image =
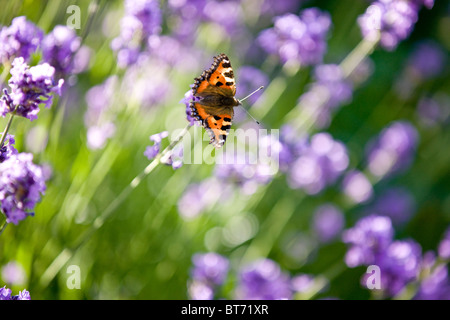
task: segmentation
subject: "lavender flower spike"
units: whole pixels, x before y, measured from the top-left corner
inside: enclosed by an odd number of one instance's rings
[[[162,139],[167,137],[168,136],[168,132],[167,131],[163,131],[163,132],[155,134],[151,136],[150,135],[150,140],[154,142],[153,146],[148,146],[145,151],[144,154],[149,160],[151,160],[156,157],[156,155],[160,152],[160,148],[162,140]]]
[[[31,68],[25,63],[24,58],[15,58],[12,64],[13,67],[10,72],[12,76],[9,81],[11,92],[4,89],[4,94],[0,101],[0,115],[4,117],[8,113],[14,113],[29,119],[32,121],[36,119],[40,104],[44,103],[45,107],[50,107],[53,100],[51,93],[57,93],[61,96],[61,90],[64,80],[62,79],[56,84],[54,80],[55,69],[47,63],[31,67]]]
[[[63,75],[73,73],[75,66],[75,61],[74,56],[81,44],[81,39],[76,34],[74,30],[62,25],[57,25],[44,39],[42,42],[43,61],[47,62],[54,67],[57,73]]]
[[[237,299],[254,300],[273,300],[290,299],[292,296],[292,291],[288,275],[283,273],[277,263],[269,259],[260,259],[249,265],[244,267],[241,271],[239,285],[237,289]]]
[[[304,65],[309,65],[321,63],[326,50],[326,37],[331,25],[331,20],[329,14],[321,11],[317,8],[309,8],[302,11],[299,16],[289,13],[274,19],[274,27],[263,31],[258,37],[258,41],[261,47],[269,54],[277,54],[283,63],[290,61],[296,61]]]
[[[23,289],[25,290],[19,292],[19,295],[12,296],[11,293],[12,293],[11,289],[6,288],[6,286],[2,288],[0,288],[0,300],[29,300],[31,299],[30,294],[27,290]]]
[[[10,26],[1,28],[0,33],[0,63],[4,63],[11,60],[15,57],[22,57],[27,61],[33,52],[34,53],[40,44],[43,37],[43,31],[31,22],[27,20],[25,16],[21,16],[13,19]]]
[[[380,43],[382,47],[388,50],[392,50],[396,48],[399,42],[409,37],[418,19],[418,12],[424,4],[428,9],[434,5],[434,0],[378,0],[369,6],[364,14],[357,19],[360,26],[362,34],[366,39],[373,40],[377,39],[378,35],[380,36]]]
[[[7,159],[13,155],[17,154],[18,152],[14,147],[13,145],[15,144],[15,140],[13,135],[7,134],[4,142],[2,146],[0,146],[0,163],[4,162]]]
[[[30,215],[34,215],[33,210],[40,197],[46,190],[45,179],[41,168],[32,162],[33,155],[26,153],[20,153],[10,157],[5,161],[0,164],[0,209],[6,216],[6,222],[16,224]]]

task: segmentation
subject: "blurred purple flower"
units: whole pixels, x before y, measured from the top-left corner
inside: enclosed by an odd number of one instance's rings
[[[214,25],[223,30],[223,33],[218,33],[218,37],[225,34],[231,34],[236,35],[241,33],[241,29],[243,22],[244,15],[240,1],[200,0],[169,0],[168,4],[171,11],[171,27],[176,37],[181,41],[187,44],[192,42],[194,37],[198,31],[198,25],[203,22],[216,24]]]
[[[87,105],[87,109],[84,118],[85,125],[87,128],[87,144],[90,149],[94,150],[103,148],[105,145],[107,140],[115,134],[116,129],[113,120],[115,118],[111,109],[118,87],[118,78],[115,76],[111,76],[105,80],[102,84],[94,86],[87,91],[85,98]]]
[[[53,101],[53,96],[51,93],[57,93],[61,96],[61,88],[64,82],[63,78],[56,84],[54,79],[55,69],[46,63],[31,67],[27,65],[22,57],[14,59],[12,63],[13,67],[10,72],[12,76],[8,82],[11,89],[11,93],[4,89],[4,94],[0,101],[0,115],[5,117],[7,113],[12,113],[29,119],[32,121],[36,119],[40,104],[44,103],[45,107],[50,107]]]
[[[450,300],[450,279],[448,273],[447,264],[443,263],[437,263],[436,258],[434,253],[430,251],[425,253],[422,260],[422,269],[421,273],[422,275],[419,288],[414,300]]]
[[[303,1],[295,0],[284,0],[278,1],[268,0],[264,0],[261,6],[261,14],[264,15],[276,16],[290,12],[298,12]]]
[[[380,268],[381,282],[381,288],[385,297],[391,297],[400,293],[410,282],[418,280],[422,263],[421,248],[419,244],[412,240],[393,241],[394,230],[390,218],[383,216],[373,215],[361,218],[353,228],[346,230],[343,235],[343,242],[351,244],[345,256],[345,263],[350,267],[375,265]],[[362,283],[366,284],[368,273],[361,278]]]
[[[191,43],[187,44],[183,43],[180,39],[170,36],[165,35],[163,36],[151,36],[148,41],[149,51],[151,52],[151,56],[156,59],[163,62],[168,65],[179,70],[193,72],[200,68],[199,62],[202,52],[201,52],[191,45]],[[183,52],[182,56],[179,52]]]
[[[352,268],[357,266],[376,264],[380,255],[384,253],[393,240],[394,230],[390,219],[384,216],[370,215],[361,219],[351,228],[344,231],[343,236],[344,243],[351,244],[346,254],[345,259],[346,265]]]
[[[74,30],[62,25],[57,25],[44,39],[42,42],[42,46],[43,60],[53,66],[58,74],[62,76],[72,73],[75,69],[75,55],[81,44],[81,38],[77,36]]]
[[[367,163],[369,171],[374,175],[378,177],[383,177],[389,174],[405,170],[409,167],[412,162],[417,147],[418,139],[418,133],[414,126],[405,121],[396,121],[391,124],[381,132],[379,136],[369,142],[367,146]]]
[[[243,66],[239,68],[237,75],[238,82],[237,83],[237,96],[243,97],[255,90],[261,86],[267,86],[269,82],[268,76],[257,68],[250,66]],[[249,104],[254,104],[260,97],[263,91],[259,91],[253,95],[248,99]]]
[[[6,161],[0,163],[0,205],[1,209],[6,216],[6,222],[11,223],[18,224],[19,221],[24,219],[30,215],[34,215],[32,211],[46,189],[45,180],[41,168],[32,162],[33,154],[21,153],[9,157]]]
[[[168,64],[149,55],[142,53],[133,66],[128,67],[121,83],[121,89],[124,94],[128,96],[133,97],[133,101],[143,108],[151,108],[163,104],[165,100],[169,95],[173,86],[171,79],[167,77],[170,74],[171,68]]]
[[[343,213],[335,206],[331,204],[323,204],[315,210],[312,223],[313,229],[321,242],[325,243],[329,242],[337,237],[342,231],[345,223],[345,219]]]
[[[278,300],[289,299],[292,297],[291,282],[289,276],[281,271],[280,266],[275,262],[269,259],[260,259],[242,268],[239,277],[239,283],[236,292],[236,298],[246,300]]]
[[[257,40],[262,48],[268,53],[277,55],[283,63],[290,61],[295,61],[303,65],[309,65],[321,63],[327,47],[326,38],[328,32],[331,25],[331,19],[328,13],[320,11],[318,8],[309,8],[300,12],[299,16],[289,13],[274,19],[274,27],[265,30],[260,33]]]
[[[121,28],[120,35],[111,41],[111,47],[117,54],[118,65],[123,68],[133,64],[137,62],[140,52],[147,47],[149,38],[160,33],[162,20],[162,13],[159,5],[159,1],[155,0],[125,0],[125,15],[120,22]]]
[[[196,281],[207,284],[213,287],[222,285],[224,282],[228,273],[229,267],[229,262],[227,258],[223,256],[212,252],[202,254],[196,254],[192,257],[193,267],[191,270],[191,278]]]
[[[410,193],[406,189],[400,188],[392,188],[383,192],[376,200],[372,206],[370,210],[376,213],[376,214],[390,217],[394,226],[400,226],[405,224],[410,219],[414,212],[415,208],[415,204],[414,199]]]
[[[438,44],[430,40],[428,40],[417,43],[408,61],[408,68],[410,68],[416,77],[423,79],[427,79],[435,77],[441,73],[445,65],[448,58],[443,48]]]
[[[115,132],[116,132],[116,128],[114,124],[110,122],[106,122],[99,125],[95,125],[88,127],[87,134],[87,146],[92,150],[103,149],[106,144],[107,140],[114,136]]]
[[[280,136],[281,148],[279,158],[281,171],[288,172],[290,167],[293,163],[304,151],[308,149],[309,143],[307,135],[298,133],[291,125],[285,123],[280,129]]]
[[[227,184],[238,186],[243,193],[248,194],[252,194],[257,191],[258,186],[269,183],[278,172],[279,153],[282,147],[276,135],[272,134],[261,134],[255,131],[251,127],[247,129],[250,134],[242,138],[249,140],[245,147],[246,149],[244,153],[244,147],[239,144],[240,136],[237,132],[238,142],[236,148],[231,150],[236,151],[221,154],[222,157],[217,158],[214,172],[216,177]]]
[[[270,172],[270,168],[265,164],[258,162],[253,163],[243,154],[234,154],[234,161],[222,163],[217,163],[214,170],[215,176],[221,181],[237,186],[246,194],[253,194],[257,189],[258,185],[266,184],[271,180],[273,176]]]
[[[449,123],[450,117],[450,97],[444,94],[440,95],[439,94],[432,97],[422,97],[419,101],[417,105],[417,117],[421,124],[427,127],[432,127],[441,124],[445,125]]]
[[[428,9],[433,6],[435,0],[377,0],[368,7],[364,14],[359,17],[358,21],[363,37],[370,40],[375,40],[380,34],[380,43],[382,47],[388,50],[392,50],[396,48],[399,42],[407,38],[413,30],[414,26],[418,19],[418,12],[424,4]]]
[[[4,282],[10,285],[20,285],[24,283],[26,278],[26,276],[25,271],[21,265],[16,262],[12,261],[3,266],[1,272],[2,278]]]
[[[196,217],[207,210],[212,206],[220,199],[223,201],[229,198],[231,193],[230,187],[228,184],[224,184],[217,180],[217,178],[213,177],[197,183],[191,184],[187,187],[183,194],[178,201],[178,210],[180,215],[185,219],[192,219]]]
[[[6,160],[13,155],[15,155],[19,152],[12,146],[15,144],[15,140],[13,135],[7,134],[4,142],[2,146],[0,146],[0,163],[4,162]]]
[[[160,149],[161,143],[164,138],[168,137],[168,133],[167,131],[163,131],[163,132],[151,135],[149,139],[155,143],[151,146],[147,146],[146,151],[145,149],[144,155],[150,160],[154,159],[160,151]]]
[[[304,189],[307,194],[316,194],[320,192],[326,187],[334,183],[347,167],[349,161],[346,149],[344,144],[333,139],[329,133],[318,133],[311,137],[309,145],[302,149],[298,157],[294,159],[288,170],[288,182],[292,189]]]
[[[381,275],[381,288],[387,296],[394,296],[401,292],[405,287],[410,282],[418,279],[421,265],[421,246],[412,240],[406,240],[404,241],[393,241],[381,255],[377,257],[375,264],[380,267]]]
[[[446,260],[450,260],[450,226],[446,231],[443,238],[439,244],[438,249],[438,253],[441,258]]]
[[[352,85],[345,77],[340,66],[333,64],[328,64],[326,65],[318,65],[315,69],[315,81],[311,84],[306,92],[302,94],[299,100],[299,106],[308,112],[316,128],[322,129],[328,126],[331,120],[331,112],[335,110],[342,105],[349,103],[352,98],[352,94],[353,90]]]
[[[291,279],[291,287],[293,291],[299,293],[303,293],[307,292],[314,286],[315,282],[315,280],[313,276],[308,274],[299,274],[301,275],[297,275]]]
[[[29,59],[32,53],[34,53],[42,41],[43,35],[43,31],[34,24],[27,20],[25,16],[21,16],[13,19],[11,25],[8,27],[5,26],[0,29],[0,63],[6,63],[16,57],[21,57],[25,60]]]
[[[196,281],[192,281],[188,283],[188,295],[194,300],[213,300],[214,296],[214,292],[213,288],[209,285],[205,283]]]
[[[13,292],[5,286],[2,288],[0,288],[0,300],[30,300],[30,293],[26,290],[25,289],[19,292],[19,295],[12,296],[11,293]]]
[[[191,279],[188,285],[188,291],[191,298],[195,300],[212,300],[216,289],[224,283],[229,269],[229,262],[227,258],[216,253],[210,252],[205,254],[195,254],[192,258],[193,266],[191,269]]]
[[[352,202],[357,204],[366,202],[372,198],[373,192],[372,184],[363,173],[357,170],[352,170],[347,173],[343,179],[342,184],[343,191],[346,195]]]

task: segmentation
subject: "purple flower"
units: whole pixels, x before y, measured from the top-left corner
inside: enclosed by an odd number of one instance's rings
[[[152,58],[151,56],[141,53],[137,62],[132,66],[128,67],[121,83],[123,94],[134,98],[132,99],[141,106],[150,108],[164,103],[164,99],[169,95],[172,85],[172,81],[166,76],[170,73],[171,67],[167,64],[160,60]]]
[[[422,79],[429,79],[434,77],[438,75],[442,72],[447,60],[447,56],[443,48],[438,44],[430,40],[418,42],[415,47],[413,52],[409,58],[408,65],[415,77]]]
[[[18,152],[14,147],[13,145],[15,144],[15,140],[13,135],[7,134],[4,142],[2,146],[0,146],[0,163],[4,162],[7,159],[11,156],[17,154]]]
[[[417,116],[422,125],[426,127],[432,127],[441,124],[445,125],[449,123],[450,117],[450,97],[444,94],[440,95],[438,94],[432,97],[422,97],[419,101],[417,105]]]
[[[184,97],[180,102],[180,103],[184,103],[186,107],[186,116],[187,120],[191,126],[194,125],[195,121],[195,120],[192,116],[191,109],[190,107],[191,101],[195,101],[199,97],[195,97],[194,98],[193,93],[191,88],[190,90],[186,92]]]
[[[111,107],[115,98],[115,94],[118,89],[118,80],[116,76],[111,76],[105,80],[102,84],[93,87],[87,91],[85,98],[87,105],[87,110],[84,116],[84,121],[87,128],[87,144],[90,149],[94,150],[103,148],[105,145],[107,140],[115,134],[116,128],[113,122],[114,114],[112,114]]]
[[[58,25],[47,35],[46,35],[42,43],[43,60],[53,66],[58,74],[64,75],[72,73],[75,69],[75,55],[81,44],[81,39],[76,34],[74,30],[62,25]]]
[[[350,200],[355,203],[362,203],[366,202],[371,199],[373,193],[373,189],[371,183],[363,173],[357,170],[352,170],[346,174],[343,180],[342,185],[343,191]]]
[[[320,192],[326,187],[334,183],[347,167],[349,160],[345,146],[340,142],[336,141],[327,133],[318,133],[311,137],[309,144],[301,150],[299,154],[289,167],[288,176],[288,182],[291,187],[295,189],[302,189],[309,194],[316,194]]]
[[[332,111],[335,110],[342,105],[350,102],[352,98],[352,92],[353,90],[350,81],[346,80],[344,74],[339,66],[334,64],[329,64],[325,65],[318,65],[315,69],[315,82],[310,85],[308,89],[299,99],[299,105],[311,118],[314,123],[315,127],[321,129],[326,127],[330,124],[331,118],[330,116]]]
[[[439,244],[438,249],[438,253],[440,258],[441,257],[442,259],[449,260],[450,258],[450,228],[448,228],[445,233],[443,238]]]
[[[229,262],[227,258],[216,253],[210,252],[205,254],[195,254],[192,258],[193,266],[191,270],[191,280],[188,284],[188,291],[191,298],[195,300],[212,300],[216,289],[224,283],[229,269]]]
[[[114,136],[115,132],[116,132],[116,128],[114,124],[110,122],[106,122],[99,125],[95,125],[88,128],[87,133],[87,146],[92,150],[103,149],[106,144],[107,140]]]
[[[22,266],[16,262],[13,261],[8,263],[2,267],[1,273],[3,281],[9,284],[10,285],[18,285],[23,284],[26,278],[26,275],[24,270]]]
[[[226,278],[229,268],[229,262],[227,258],[223,256],[212,252],[204,254],[196,254],[192,257],[193,267],[191,271],[191,276],[195,281],[207,284],[211,286],[219,286],[223,284]]]
[[[309,291],[314,287],[315,281],[314,277],[312,275],[306,274],[300,274],[292,278],[291,282],[291,286],[294,292],[299,293],[304,293]]]
[[[380,267],[381,277],[381,288],[387,296],[393,296],[401,292],[409,282],[416,280],[419,275],[421,264],[421,246],[412,240],[407,240],[405,241],[393,241],[383,253],[379,256],[374,263]]]
[[[248,94],[254,90],[261,86],[267,86],[269,82],[269,79],[267,75],[258,69],[254,67],[250,66],[242,66],[238,71],[237,77],[238,81],[237,86],[237,95],[242,97]],[[263,91],[259,91],[253,95],[249,99],[249,104],[254,104],[260,97]]]
[[[148,146],[143,154],[150,160],[154,159],[160,151],[160,147],[161,145],[162,139],[168,137],[168,133],[167,131],[163,131],[163,132],[155,134],[151,136],[150,135],[150,140],[154,142],[153,146]]]
[[[196,217],[207,210],[216,203],[219,199],[224,200],[230,198],[230,186],[222,183],[215,178],[209,178],[199,183],[191,184],[187,187],[184,193],[180,198],[178,202],[178,210],[180,215],[185,219],[192,219]]]
[[[293,163],[302,153],[308,149],[309,143],[307,135],[298,133],[291,125],[285,123],[280,129],[280,136],[281,148],[279,156],[280,166],[282,172],[288,172],[290,167]]]
[[[21,153],[12,156],[0,164],[0,205],[1,209],[6,216],[6,222],[16,224],[30,215],[35,215],[32,211],[46,188],[45,181],[41,168],[32,162],[33,154]]]
[[[415,207],[414,199],[410,193],[406,189],[400,188],[393,188],[384,192],[376,199],[375,203],[371,206],[371,210],[377,214],[390,217],[394,225],[399,226],[404,225],[411,217],[414,211]]]
[[[125,3],[125,15],[120,22],[121,28],[120,35],[112,41],[111,46],[113,50],[117,52],[118,65],[122,68],[133,64],[137,62],[140,53],[147,45],[149,38],[159,34],[161,30],[162,17],[162,13],[157,0],[127,0]]]
[[[352,267],[375,264],[378,258],[388,247],[393,240],[394,230],[390,219],[384,216],[370,215],[359,220],[354,227],[343,232],[343,242],[350,244],[350,247],[346,254],[345,259],[347,266]]]
[[[399,0],[378,0],[371,4],[367,9],[365,13],[358,18],[358,23],[361,29],[362,36],[370,40],[375,40],[380,34],[380,43],[382,47],[388,50],[392,50],[396,48],[399,42],[407,38],[413,30],[414,26],[418,19],[418,12],[421,8],[423,4],[429,8],[433,6],[434,0],[415,0],[411,1]]]
[[[241,26],[244,16],[241,3],[238,1],[207,1],[203,11],[204,17],[205,15],[207,21],[211,21],[215,23],[220,27],[224,29],[228,34],[238,34],[240,25]]]
[[[32,53],[34,53],[40,44],[43,37],[43,31],[34,24],[27,20],[25,16],[21,16],[13,19],[10,27],[2,27],[0,31],[0,63],[6,63],[16,57],[21,57],[25,60],[29,59]]]
[[[162,158],[161,157],[161,162],[167,165],[171,165],[174,170],[181,168],[183,165],[183,147],[182,145],[178,145],[171,150]]]
[[[368,143],[367,150],[368,168],[371,173],[378,177],[384,177],[385,175],[404,170],[410,166],[417,147],[418,139],[418,133],[414,126],[405,121],[398,121],[391,124],[381,132],[379,136]]]
[[[187,1],[183,0],[172,0],[167,3],[171,11],[171,27],[176,37],[181,41],[188,44],[193,42],[193,38],[198,32],[198,27],[200,23],[205,22],[209,24],[214,24],[216,28],[223,29],[224,32],[218,34],[239,34],[243,23],[244,14],[242,10],[242,4],[238,1],[199,0],[191,0]]]
[[[325,243],[330,241],[334,239],[340,234],[344,227],[345,219],[343,213],[335,206],[331,204],[324,204],[317,208],[314,213],[313,218],[312,226],[320,241]]]
[[[306,65],[321,63],[326,50],[326,37],[331,25],[331,20],[329,14],[316,8],[309,8],[302,11],[299,16],[289,13],[274,19],[274,27],[262,31],[258,38],[259,45],[268,53],[277,55],[283,63],[290,61],[295,61],[301,64]]]
[[[261,14],[264,15],[269,15],[271,16],[283,14],[290,12],[298,12],[299,9],[303,1],[295,0],[284,0],[278,1],[268,0],[264,0],[261,6]]]
[[[237,299],[250,300],[276,300],[289,299],[292,297],[291,282],[289,276],[282,272],[278,264],[269,259],[260,259],[242,268],[239,277],[239,282],[236,293]]]
[[[31,299],[30,294],[27,290],[23,289],[25,290],[19,292],[19,295],[13,296],[11,295],[12,291],[5,286],[2,288],[0,288],[0,300],[29,300]]]
[[[7,113],[15,112],[14,114],[28,118],[32,121],[36,119],[40,104],[44,103],[45,107],[50,107],[53,100],[51,93],[55,93],[61,94],[61,88],[64,82],[61,78],[56,85],[54,78],[55,69],[47,63],[31,67],[27,65],[22,57],[14,59],[12,63],[13,67],[10,72],[12,76],[8,82],[12,92],[8,93],[4,88],[4,95],[0,101],[0,113],[4,118]]]
[[[194,300],[212,300],[214,297],[214,289],[209,285],[202,282],[192,281],[188,283],[188,295]]]
[[[450,279],[448,273],[447,264],[443,263],[438,263],[434,253],[430,251],[425,253],[422,260],[422,269],[421,274],[424,275],[421,280],[419,288],[414,300],[450,300]]]

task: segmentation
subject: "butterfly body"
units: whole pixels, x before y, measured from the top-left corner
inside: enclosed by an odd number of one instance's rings
[[[224,53],[214,57],[214,61],[210,69],[204,71],[199,77],[195,78],[195,82],[192,89],[195,99],[190,103],[191,113],[195,120],[199,120],[210,135],[210,143],[219,148],[223,146],[229,131],[234,114],[233,108],[240,105],[240,101],[235,98],[236,89],[233,70],[229,59]]]

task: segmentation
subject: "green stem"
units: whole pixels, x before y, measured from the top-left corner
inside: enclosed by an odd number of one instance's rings
[[[92,225],[78,240],[76,244],[71,248],[65,248],[53,261],[43,274],[40,281],[41,285],[45,287],[53,280],[56,275],[67,262],[76,252],[80,248],[88,241],[95,232],[103,226],[106,219],[110,217],[115,211],[124,201],[128,196],[142,181],[149,174],[161,163],[161,159],[166,155],[180,142],[190,129],[191,125],[187,125],[179,134],[163,151],[159,153],[151,163],[126,186],[113,202],[104,210],[100,216],[95,219]]]
[[[0,236],[6,228],[6,227],[8,224],[8,222],[6,220],[5,218],[5,220],[1,226],[0,229]]]
[[[14,114],[12,113],[11,112],[10,117],[5,128],[0,141],[0,147],[2,147],[5,141],[7,133],[8,132],[11,125],[12,121],[14,117]]]
[[[366,56],[369,56],[373,51],[379,41],[379,34],[378,37],[372,40],[368,40],[364,38],[346,57],[340,64],[340,66],[344,74],[345,78],[349,77],[354,70],[356,69]]]

